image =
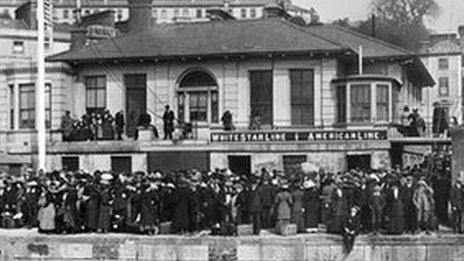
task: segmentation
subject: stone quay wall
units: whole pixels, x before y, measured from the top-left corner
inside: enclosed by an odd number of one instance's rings
[[[343,253],[341,237],[323,234],[301,235],[290,237],[275,236],[217,237],[148,236],[120,235],[111,234],[105,235],[56,235],[46,236],[33,233],[26,233],[22,235],[13,235],[9,232],[0,234],[0,261],[26,260],[49,261],[113,260],[122,261],[233,261],[277,260],[282,261],[383,261],[446,261],[450,260],[464,261],[464,237],[450,235],[438,236],[361,236],[357,238],[354,250],[348,256]]]

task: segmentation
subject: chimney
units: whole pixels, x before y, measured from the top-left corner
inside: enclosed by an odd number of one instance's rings
[[[459,41],[460,41],[461,49],[462,50],[464,51],[464,25],[462,25],[458,27]]]
[[[88,42],[93,41],[93,42],[114,37],[117,35],[117,31],[115,28],[115,24],[114,11],[110,10],[96,13],[86,16],[84,16],[76,29],[72,30],[71,35],[71,50],[79,49],[85,46]]]
[[[34,2],[29,1],[18,7],[15,11],[15,19],[17,20],[21,20],[26,24],[28,28],[33,29],[37,28],[37,24],[36,11],[35,9],[36,7]]]
[[[372,14],[371,21],[372,25],[371,23],[372,28],[371,29],[372,37],[374,37],[375,39],[376,35],[376,15],[374,14]]]
[[[75,50],[79,49],[83,47],[87,44],[87,30],[83,28],[79,28],[71,31],[71,44],[70,48],[71,50]]]
[[[267,18],[265,19],[272,18],[283,18],[288,20],[291,19],[291,15],[288,14],[280,5],[276,4],[270,4],[263,8],[263,18]]]
[[[152,12],[152,0],[128,0],[129,6],[129,12],[128,31],[131,33],[138,31],[148,30],[153,27],[153,20],[151,12]]]

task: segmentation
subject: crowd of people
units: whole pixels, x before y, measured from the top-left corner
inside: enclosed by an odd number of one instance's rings
[[[459,181],[451,187],[449,174],[429,175],[426,169],[417,168],[408,170],[384,171],[363,171],[355,170],[345,173],[318,173],[286,175],[278,171],[269,172],[265,170],[248,176],[236,175],[227,170],[218,170],[206,173],[195,171],[171,173],[164,175],[158,172],[148,174],[143,172],[117,174],[97,171],[93,173],[73,172],[29,173],[20,177],[12,177],[5,173],[1,176],[0,197],[1,225],[6,228],[21,227],[39,227],[41,232],[70,233],[90,231],[105,233],[111,231],[120,232],[157,233],[160,224],[172,221],[172,233],[183,233],[211,229],[220,234],[233,234],[231,227],[241,224],[253,224],[254,234],[259,234],[261,230],[292,223],[297,225],[298,233],[318,231],[320,224],[325,224],[328,233],[342,233],[352,211],[357,213],[357,233],[390,233],[394,234],[423,232],[428,233],[437,229],[439,223],[452,224],[455,232],[462,232],[462,212],[464,208],[464,192]],[[452,212],[448,213],[448,202],[452,205]],[[448,214],[454,218],[449,223]]]

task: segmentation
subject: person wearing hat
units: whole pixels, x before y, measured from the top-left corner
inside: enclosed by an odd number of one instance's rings
[[[271,178],[268,172],[263,168],[262,173],[262,184],[260,187],[261,194],[262,198],[262,203],[261,222],[264,229],[268,229],[272,227],[272,207],[273,207],[276,195],[276,189],[271,183],[270,185],[270,180]]]
[[[289,185],[285,182],[280,185],[280,190],[276,196],[275,202],[276,210],[276,215],[277,221],[276,225],[277,229],[279,229],[283,226],[284,226],[290,223],[291,217],[291,207],[293,203],[291,194],[289,193],[288,188],[289,190]]]
[[[407,233],[414,234],[417,229],[417,215],[416,208],[413,201],[414,193],[416,189],[416,185],[414,183],[414,179],[412,175],[407,175],[405,184],[402,189],[402,194],[404,218],[404,228]]]
[[[342,231],[344,247],[345,254],[348,255],[353,249],[356,236],[359,234],[360,226],[360,219],[359,214],[360,208],[357,206],[355,206],[350,209],[350,212],[346,220],[343,225],[343,231]]]
[[[251,188],[248,194],[247,205],[247,211],[249,215],[249,221],[252,222],[253,226],[253,231],[255,235],[259,235],[261,228],[261,218],[263,206],[263,198],[261,189],[258,185],[257,182],[253,182],[251,186]]]
[[[462,225],[463,218],[464,204],[464,191],[462,185],[462,181],[458,178],[453,185],[450,192],[450,200],[452,215],[452,224],[453,232],[461,234],[463,232]]]
[[[153,182],[147,183],[142,187],[142,192],[140,198],[141,211],[140,214],[140,232],[146,234],[153,235],[156,233],[159,217],[159,206],[160,206],[158,193],[157,190],[157,185]]]
[[[320,215],[320,201],[319,192],[315,182],[311,179],[307,179],[303,184],[304,190],[303,200],[304,204],[304,220],[306,231],[314,232],[318,227]]]
[[[38,209],[39,211],[38,201],[42,192],[41,188],[40,188],[38,183],[34,180],[30,180],[30,181],[26,183],[26,190],[22,198],[21,211],[24,215],[24,219],[26,227],[29,228],[36,227],[38,223],[37,219]]]
[[[340,179],[335,190],[333,190],[331,197],[331,211],[332,217],[327,228],[329,233],[341,234],[343,227],[342,227],[348,215],[349,208],[349,204],[348,199],[343,188],[342,187],[342,183]]]
[[[413,198],[414,203],[416,207],[417,213],[417,222],[423,232],[424,230],[427,235],[433,227],[433,216],[434,206],[433,191],[428,185],[424,179],[421,179],[418,183],[418,187],[415,192]]]
[[[398,180],[394,180],[390,186],[387,196],[387,207],[388,211],[387,211],[389,219],[388,227],[389,233],[394,234],[403,234],[404,217],[402,195],[402,193],[400,189],[400,185]]]
[[[300,233],[305,232],[305,220],[303,216],[304,207],[303,200],[304,192],[301,187],[301,182],[296,181],[293,185],[293,189],[291,192],[293,204],[292,205],[292,209],[291,222],[297,226],[297,232]]]
[[[383,210],[385,205],[385,201],[384,196],[382,193],[382,188],[379,184],[375,184],[377,185],[374,185],[372,193],[369,199],[369,204],[371,216],[371,228],[375,235],[376,234],[380,232]]]

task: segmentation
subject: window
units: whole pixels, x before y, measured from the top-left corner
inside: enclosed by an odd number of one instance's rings
[[[66,171],[78,171],[80,168],[79,157],[62,157],[61,162],[62,160],[62,169]]]
[[[19,87],[20,94],[19,95],[19,127],[23,129],[31,129],[35,128],[35,84],[20,84]],[[51,85],[47,84],[45,87],[45,99],[46,121],[46,127],[50,129],[51,123]]]
[[[250,17],[252,18],[256,18],[257,14],[256,16],[256,9],[252,8],[251,10],[250,8]]]
[[[439,80],[439,92],[440,96],[448,96],[449,94],[449,79],[446,77],[440,77]]]
[[[24,52],[24,42],[22,41],[14,41],[13,44],[13,53],[18,54],[23,54]]]
[[[439,65],[439,69],[442,70],[450,69],[449,68],[449,62],[448,58],[439,58],[438,61]]]
[[[111,169],[114,173],[118,175],[124,173],[130,173],[132,170],[132,158],[130,157],[111,157]]]
[[[218,94],[216,81],[207,73],[200,71],[194,71],[184,76],[179,85],[178,98],[178,113],[179,119],[189,122],[210,122],[217,123],[219,119],[218,114]]]
[[[123,17],[123,10],[122,9],[118,9],[117,12],[117,21],[122,21]]]
[[[65,19],[69,19],[69,10],[68,9],[64,9],[63,12],[63,18]]]
[[[189,17],[190,16],[189,11],[188,9],[183,9],[182,14],[183,17]]]
[[[344,123],[346,122],[347,102],[346,104],[347,99],[346,94],[346,86],[344,85],[342,86],[338,86],[336,90],[337,102],[337,123]]]
[[[299,69],[297,70],[290,70],[291,91],[291,95],[292,125],[314,125],[314,71],[306,69]]]
[[[376,99],[377,105],[376,109],[377,111],[377,115],[376,120],[379,121],[388,121],[389,119],[389,85],[384,84],[381,84],[377,85],[377,101]]]
[[[356,85],[351,85],[351,90],[350,88],[351,93],[350,97],[351,103],[351,122],[370,122],[371,118],[371,85],[367,84],[360,84]]]
[[[161,19],[167,19],[167,10],[163,9],[161,12]]]
[[[288,176],[290,176],[299,173],[301,169],[301,164],[307,161],[307,156],[305,155],[284,155],[283,158],[283,162],[284,174]]]
[[[157,9],[153,9],[152,12],[152,17],[156,19],[157,17],[158,19],[158,10]]]
[[[270,70],[264,70],[262,71],[250,71],[250,93],[251,120],[260,122],[262,124],[273,125],[273,72]]]
[[[203,13],[202,9],[197,9],[196,12],[196,18],[202,18],[203,17]]]
[[[88,113],[101,113],[105,110],[106,106],[106,76],[90,76],[85,78],[86,92],[86,109]]]
[[[241,8],[241,18],[246,18],[247,16],[247,9],[243,8],[242,10]]]
[[[15,111],[15,98],[14,85],[9,85],[10,101],[10,129],[14,129],[15,127],[14,115]]]
[[[176,9],[174,11],[174,18],[178,18],[179,16],[179,11],[180,10]]]

